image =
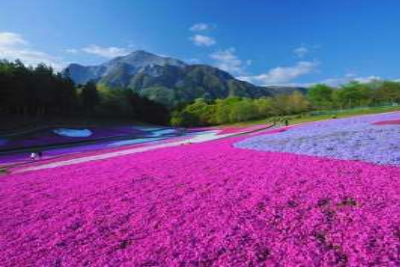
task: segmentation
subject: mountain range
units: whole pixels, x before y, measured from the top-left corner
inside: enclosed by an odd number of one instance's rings
[[[212,66],[201,64],[197,64],[191,65],[177,59],[156,55],[145,51],[139,50],[131,53],[125,56],[117,57],[100,65],[92,66],[85,66],[77,64],[71,64],[63,71],[64,75],[69,75],[72,80],[77,84],[84,84],[90,81],[106,85],[111,88],[121,87],[128,88],[141,95],[171,107],[183,103],[192,101],[197,98],[215,99],[233,96],[255,98],[266,96],[272,96],[281,93],[290,93],[297,90],[303,92],[307,89],[296,87],[265,87],[257,86],[247,82],[238,80],[228,73]]]

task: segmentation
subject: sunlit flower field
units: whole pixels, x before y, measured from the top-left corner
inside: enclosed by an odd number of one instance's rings
[[[206,142],[165,148],[103,160],[0,177],[0,266],[400,266],[400,187],[399,148],[395,146],[399,139],[400,125],[380,122],[400,119],[400,112],[313,123]]]

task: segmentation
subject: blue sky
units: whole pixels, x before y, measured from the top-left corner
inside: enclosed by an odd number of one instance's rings
[[[73,0],[64,1],[44,0],[0,0],[0,57],[12,59],[18,57],[30,65],[42,61],[60,68],[72,62],[84,64],[98,64],[112,57],[140,49],[155,53],[179,58],[189,63],[205,63],[220,67],[243,79],[259,84],[305,84],[319,82],[338,83],[351,79],[367,80],[373,78],[400,79],[400,49],[400,1],[392,0],[197,0]]]

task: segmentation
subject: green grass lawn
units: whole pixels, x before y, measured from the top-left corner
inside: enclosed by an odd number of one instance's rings
[[[324,120],[331,119],[335,116],[338,118],[344,118],[353,116],[362,115],[381,113],[389,112],[394,111],[400,111],[400,106],[387,106],[385,107],[373,107],[361,108],[342,110],[332,110],[321,112],[323,114],[316,115],[312,115],[311,113],[300,115],[291,115],[279,117],[276,117],[277,120],[283,119],[288,119],[290,124],[295,124],[309,122]],[[274,118],[265,119],[231,124],[231,126],[247,126],[257,124],[263,124],[272,122]]]

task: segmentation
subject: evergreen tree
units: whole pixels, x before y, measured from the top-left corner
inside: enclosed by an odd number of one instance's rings
[[[82,89],[81,95],[82,103],[84,110],[89,114],[94,114],[95,108],[100,103],[100,99],[98,91],[95,83],[93,82],[87,82]]]

